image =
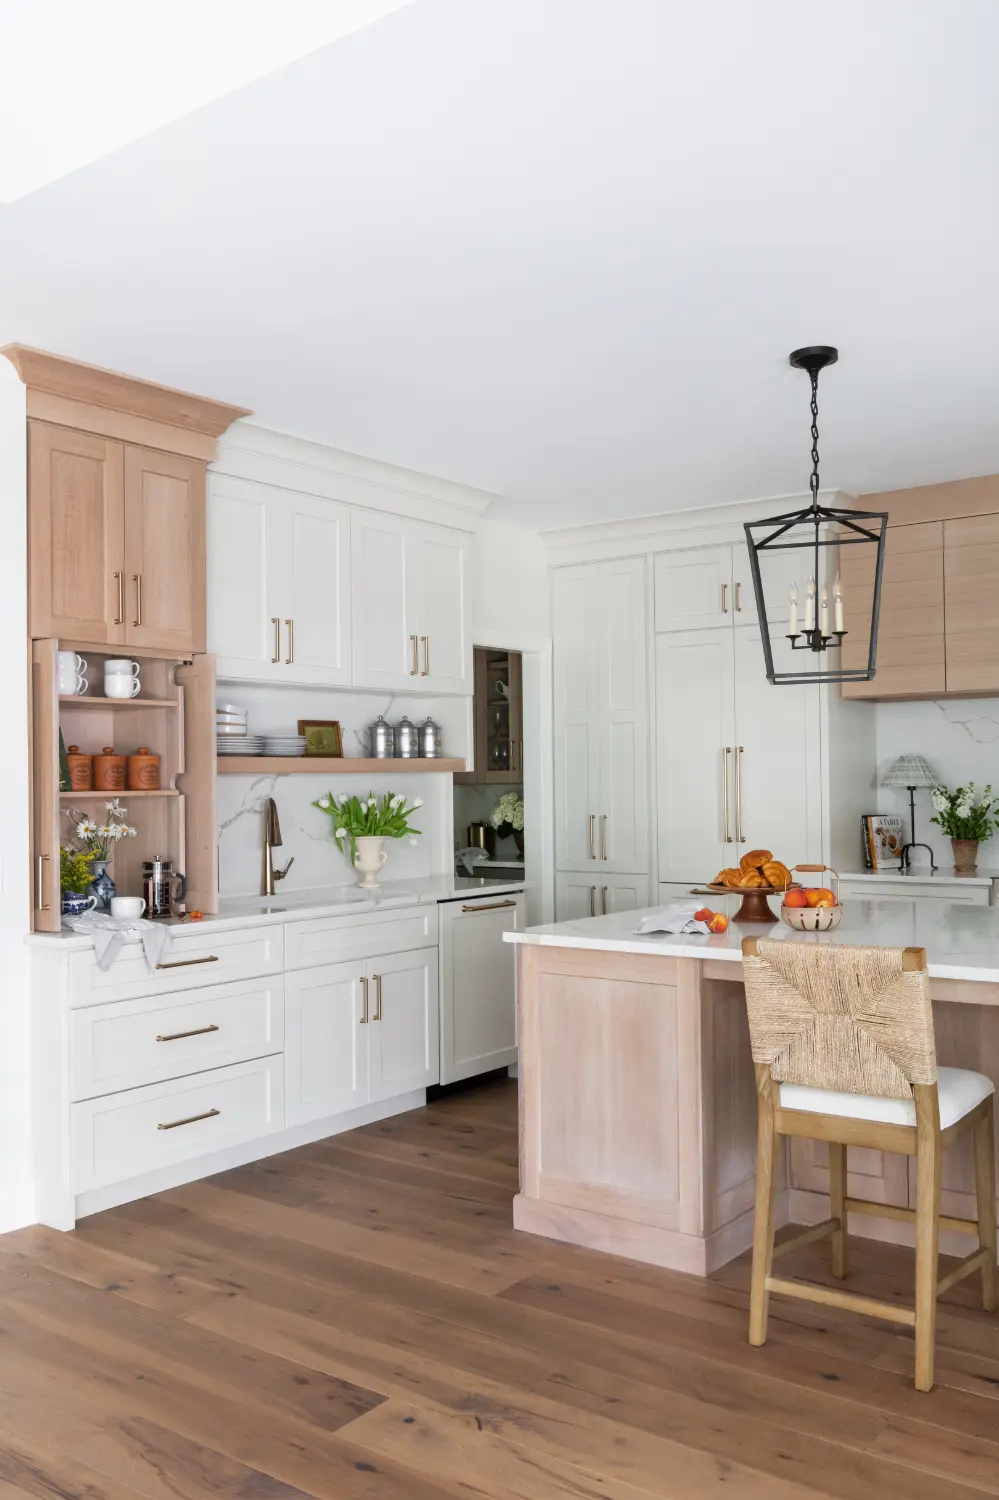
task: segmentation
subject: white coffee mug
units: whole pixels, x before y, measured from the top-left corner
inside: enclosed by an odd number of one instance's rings
[[[85,659],[73,651],[59,651],[58,655],[58,676],[59,692],[61,696],[77,696],[86,694],[89,685],[85,676],[88,664]]]
[[[142,916],[146,909],[146,903],[143,898],[132,896],[116,896],[111,898],[111,915],[116,918],[123,919],[136,919]]]
[[[141,684],[138,678],[122,674],[106,674],[104,678],[104,696],[109,698],[126,699],[133,698],[140,692]]]

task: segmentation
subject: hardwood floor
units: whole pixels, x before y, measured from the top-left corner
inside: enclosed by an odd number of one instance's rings
[[[82,1221],[73,1235],[35,1228],[0,1238],[0,1500],[36,1497],[88,1500],[290,1500],[301,1495],[340,1500],[433,1500],[471,1496],[593,1500],[808,1500],[965,1500],[999,1493],[999,1321],[976,1308],[977,1281],[955,1289],[940,1305],[937,1390],[927,1397],[912,1388],[912,1334],[844,1313],[773,1299],[769,1343],[760,1350],[748,1346],[748,1261],[741,1259],[708,1283],[511,1231],[517,1145],[515,1085],[500,1083],[440,1101],[427,1108]],[[852,1240],[857,1288],[899,1299],[912,1283],[912,1256],[902,1250]],[[826,1275],[824,1250],[810,1247],[786,1262],[806,1275]]]

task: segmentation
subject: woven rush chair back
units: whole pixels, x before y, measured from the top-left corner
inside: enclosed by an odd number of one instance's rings
[[[769,1065],[774,1081],[851,1093],[911,1099],[913,1084],[935,1084],[938,1076],[931,999],[922,950],[801,943],[761,938],[744,940],[743,969],[754,1063]]]

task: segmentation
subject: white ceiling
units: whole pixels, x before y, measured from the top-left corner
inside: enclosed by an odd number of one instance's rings
[[[808,483],[807,379],[786,366],[786,352],[802,342],[836,342],[842,359],[822,382],[823,484],[860,492],[999,470],[999,194],[999,4],[988,0],[535,0],[416,0],[401,10],[0,211],[0,335],[245,404],[266,424],[501,493],[491,515],[540,528],[802,490]]]

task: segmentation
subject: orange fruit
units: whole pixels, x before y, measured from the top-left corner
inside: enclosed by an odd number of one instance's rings
[[[784,894],[783,904],[788,907],[797,908],[804,907],[809,904],[805,890],[799,887],[792,887]]]
[[[815,887],[806,889],[806,904],[810,907],[828,907],[836,904],[833,892],[827,888]]]
[[[715,913],[709,908],[702,908],[694,912],[694,920],[703,921],[709,924]]]
[[[708,925],[712,933],[721,933],[727,930],[729,923],[728,917],[722,913],[714,913]]]

